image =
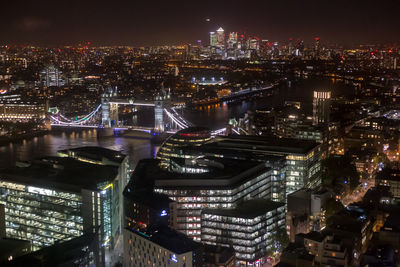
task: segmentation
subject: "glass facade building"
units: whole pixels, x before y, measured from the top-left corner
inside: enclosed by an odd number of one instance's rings
[[[288,168],[288,155],[306,155],[318,146],[315,142],[307,143],[309,146],[298,148],[295,152],[289,148],[282,148],[277,144],[278,149],[266,150],[265,145],[253,144],[254,140],[249,141],[237,140],[230,142],[229,137],[220,137],[212,138],[209,130],[205,128],[194,127],[180,131],[166,140],[160,148],[156,159],[147,159],[139,162],[132,176],[128,186],[132,192],[154,192],[165,195],[174,202],[175,210],[169,215],[174,222],[173,228],[195,240],[218,246],[228,246],[232,244],[238,259],[246,265],[258,264],[274,246],[271,237],[278,229],[285,229],[285,207],[286,187]],[[290,159],[294,161],[299,159]]]
[[[121,152],[101,147],[94,147],[88,146],[86,147],[81,147],[58,151],[57,155],[61,157],[68,157],[76,159],[80,161],[98,165],[109,166],[114,166],[118,168],[118,175],[116,179],[118,184],[113,184],[113,189],[121,193],[109,197],[110,199],[119,196],[118,199],[113,199],[112,204],[120,207],[119,214],[123,215],[123,197],[122,192],[128,183],[130,178],[131,172],[131,168],[130,157],[121,153]],[[105,182],[99,185],[99,189],[106,188],[109,182]],[[120,221],[119,223],[115,223],[112,225],[123,225],[123,216],[119,216]],[[122,232],[122,227],[114,231],[119,231],[120,235]],[[106,189],[105,194],[108,194],[112,190],[107,191]],[[106,205],[105,210],[109,211],[108,205],[107,207]],[[113,216],[116,218],[117,215]],[[108,195],[103,195],[106,197]]]
[[[4,170],[0,175],[0,201],[5,207],[6,237],[30,240],[34,251],[61,241],[66,241],[84,234],[97,232],[102,253],[104,256],[104,248],[112,247],[121,230],[120,223],[120,214],[119,199],[120,191],[118,181],[118,167],[110,166],[101,166],[82,162],[69,158],[47,157],[24,166]],[[98,267],[104,265],[104,257],[102,262],[98,263]]]
[[[193,179],[189,177],[185,179],[180,178],[164,180],[156,180],[154,190],[155,192],[164,194],[176,202],[176,225],[177,229],[197,241],[201,241],[201,210],[207,208],[230,208],[242,201],[253,198],[270,198],[271,192],[271,169],[262,164],[260,164],[239,173],[231,179],[220,179],[211,176],[207,179]]]
[[[278,229],[284,229],[285,225],[285,204],[263,199],[253,199],[242,203],[231,209],[204,209],[201,216],[201,239],[205,244],[224,246],[228,247],[233,245],[239,265],[244,266],[260,266],[269,251],[275,251],[274,235]]]
[[[285,186],[285,202],[287,195],[304,187],[313,189],[318,187],[321,183],[320,170],[321,172],[322,144],[312,140],[301,140],[286,138],[281,138],[257,136],[230,136],[224,137],[222,136],[209,145],[222,151],[229,151],[237,153],[248,153],[255,158],[262,158],[267,155],[284,157],[286,161],[286,166],[284,182]]]
[[[124,266],[131,267],[149,267],[147,266],[158,267],[166,266],[175,267],[200,267],[204,266],[203,261],[203,249],[200,243],[195,242],[184,235],[168,228],[160,227],[161,228],[147,229],[144,233],[131,228],[124,229]]]
[[[179,169],[176,164],[173,164],[173,158],[179,158],[194,159],[198,157],[198,153],[188,153],[183,150],[186,148],[191,147],[195,147],[197,148],[203,144],[211,140],[211,133],[209,129],[201,127],[193,127],[186,129],[182,130],[168,138],[163,144],[160,148],[157,154],[157,157],[160,161],[160,167],[165,170],[171,171],[190,172],[196,173],[205,172],[205,168],[197,168],[197,171],[193,168],[188,167],[184,169]]]
[[[37,187],[10,182],[0,181],[0,188],[1,200],[5,205],[6,219],[6,235],[9,237],[26,240],[31,240],[33,250],[52,245],[57,241],[62,240],[66,240],[83,235],[83,218],[81,214],[82,196],[79,194],[67,192],[62,192],[41,187]]]

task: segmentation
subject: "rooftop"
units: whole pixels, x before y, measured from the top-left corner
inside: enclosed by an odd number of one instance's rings
[[[183,129],[177,132],[177,134],[193,133],[202,132],[208,132],[212,131],[208,128],[204,127],[190,127]]]
[[[88,251],[85,256],[85,251],[87,246],[92,246],[95,241],[96,234],[90,233],[91,234],[86,234],[64,242],[60,242],[53,245],[19,257],[11,261],[6,263],[5,266],[39,266],[71,266],[71,262],[82,259],[82,257],[88,257]]]
[[[203,213],[224,216],[231,217],[246,218],[251,219],[263,215],[280,207],[284,206],[284,203],[276,202],[270,200],[258,198],[259,199],[253,199],[243,202],[239,204],[234,208],[228,209],[207,209],[203,210]]]
[[[303,189],[298,190],[288,195],[288,197],[294,198],[298,198],[307,199],[307,200],[311,198],[311,194],[314,192],[312,190],[307,188],[303,188]]]
[[[129,187],[133,184],[129,183],[127,187],[125,189],[123,193],[125,197],[137,203],[139,203],[145,205],[154,209],[161,209],[165,208],[165,205],[170,203],[173,202],[167,195],[156,193],[152,191],[135,191]]]
[[[154,226],[152,227],[148,227],[147,231],[143,233],[136,230],[132,228],[127,228],[127,230],[131,231],[139,236],[148,240],[164,248],[177,254],[181,254],[189,252],[197,249],[202,245],[196,242],[189,238],[185,235],[165,226],[158,227]]]
[[[21,255],[30,251],[31,244],[30,241],[26,240],[13,239],[9,238],[0,238],[0,260],[5,260],[11,255]]]
[[[236,149],[232,149],[229,147],[218,146],[218,142],[212,142],[212,141],[205,144],[198,146],[194,148],[190,147],[184,148],[182,150],[186,154],[202,154],[208,156],[223,155],[224,158],[236,159],[250,161],[257,161],[268,162],[273,163],[281,161],[285,159],[283,155],[273,155],[260,153],[259,151],[241,151],[238,154]]]
[[[383,170],[377,173],[376,178],[376,179],[381,180],[385,180],[396,181],[400,182],[400,170],[388,168],[384,168]]]
[[[298,237],[302,239],[307,239],[312,240],[318,242],[322,242],[324,240],[325,236],[320,232],[314,231],[312,231],[306,234],[302,233],[295,235]]]
[[[238,150],[242,149],[246,150],[247,149],[259,151],[265,153],[265,152],[283,154],[307,154],[320,145],[315,140],[302,140],[287,138],[279,138],[271,136],[258,136],[236,135],[230,135],[228,136],[218,136],[215,141],[217,146],[223,147],[227,147]]]
[[[111,182],[115,179],[118,173],[118,167],[114,166],[106,166],[87,163],[72,158],[54,157],[45,157],[26,164],[26,167],[16,167],[0,170],[0,176],[2,180],[18,183],[26,185],[35,186],[52,189],[56,189],[75,192],[79,192],[83,189],[93,190],[97,190],[100,183]]]
[[[265,163],[252,162],[220,158],[214,158],[217,167],[209,166],[210,170],[209,172],[201,173],[175,173],[162,169],[159,165],[159,160],[151,159],[141,160],[136,167],[131,179],[135,181],[135,185],[151,185],[153,180],[156,187],[158,186],[176,188],[176,187],[207,188],[214,189],[220,187],[232,187],[253,178],[254,176],[270,170]]]
[[[391,213],[387,218],[382,229],[387,231],[400,232],[400,215],[395,213]]]
[[[90,159],[100,161],[104,158],[105,158],[110,161],[118,163],[121,163],[126,156],[118,151],[113,150],[97,146],[88,146],[84,147],[80,147],[63,150],[58,151],[59,154],[63,153],[67,154],[72,152],[78,154],[78,156],[83,156]]]

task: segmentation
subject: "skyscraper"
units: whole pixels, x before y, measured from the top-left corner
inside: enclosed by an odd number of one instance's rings
[[[47,87],[55,86],[57,87],[65,85],[65,81],[62,78],[62,72],[52,64],[41,71],[41,80],[43,85]]]
[[[320,39],[321,38],[317,37],[313,39],[315,40],[314,48],[314,56],[315,58],[319,58],[320,48]]]
[[[225,46],[225,37],[224,30],[221,26],[217,31],[217,44],[218,46],[223,47]]]
[[[0,200],[5,206],[5,215],[2,219],[5,226],[7,237],[28,240],[32,242],[32,249],[37,250],[55,243],[98,232],[98,246],[96,250],[99,254],[96,260],[96,266],[105,266],[105,257],[106,249],[113,249],[121,231],[119,198],[120,194],[120,183],[121,177],[117,166],[92,164],[88,158],[82,159],[86,162],[71,158],[61,157],[46,157],[39,160],[33,161],[21,167],[10,168],[2,170],[0,185]]]
[[[313,125],[323,124],[329,122],[330,102],[331,96],[331,92],[329,91],[325,91],[321,90],[319,91],[314,91],[313,98]]]
[[[217,46],[217,34],[214,32],[210,32],[210,46],[213,47]]]
[[[250,38],[248,41],[248,48],[254,50],[259,50],[259,39],[255,37],[256,38]]]
[[[231,48],[232,48],[237,44],[238,40],[238,36],[237,32],[232,32],[229,34],[228,43],[228,47]]]

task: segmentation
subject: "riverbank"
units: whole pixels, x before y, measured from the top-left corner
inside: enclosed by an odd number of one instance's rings
[[[20,142],[24,140],[31,139],[35,137],[39,137],[49,133],[51,131],[49,130],[39,130],[41,131],[36,131],[23,134],[17,136],[9,137],[4,136],[0,136],[0,146],[8,145],[10,143],[16,142]]]

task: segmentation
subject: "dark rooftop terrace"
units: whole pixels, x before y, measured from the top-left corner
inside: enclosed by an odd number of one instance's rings
[[[159,167],[159,160],[152,159],[142,160],[139,162],[131,178],[139,185],[143,183],[147,184],[152,181],[155,181],[156,185],[162,185],[164,187],[179,187],[186,186],[190,187],[213,188],[232,186],[245,181],[260,173],[270,170],[265,164],[261,163],[219,158],[214,158],[218,163],[222,163],[225,167],[221,168],[212,168],[210,172],[202,173],[178,173],[166,171]]]
[[[71,158],[53,157],[46,157],[32,162],[26,167],[16,167],[0,170],[0,179],[21,184],[42,187],[52,189],[56,189],[76,192],[80,192],[81,189],[96,190],[98,184],[107,182],[108,183],[113,181],[116,177],[118,173],[118,167],[114,166],[105,166],[92,164],[79,161]]]
[[[130,228],[126,228],[141,237],[147,239],[164,248],[177,254],[181,254],[198,249],[202,245],[196,242],[189,238],[185,235],[167,227],[163,226],[149,226],[145,233],[138,232],[137,230]]]
[[[310,152],[315,148],[319,146],[318,142],[311,140],[302,140],[287,138],[281,138],[266,136],[264,136],[228,135],[230,136],[219,136],[216,138],[215,145],[219,147],[223,147],[240,150],[241,149],[249,149],[259,151],[268,152],[272,152],[284,154],[306,154]]]
[[[118,151],[113,150],[102,147],[96,146],[86,146],[84,147],[80,147],[63,150],[58,151],[59,153],[63,153],[74,152],[78,154],[94,160],[102,160],[103,157],[113,162],[116,162],[121,163],[126,156]]]

